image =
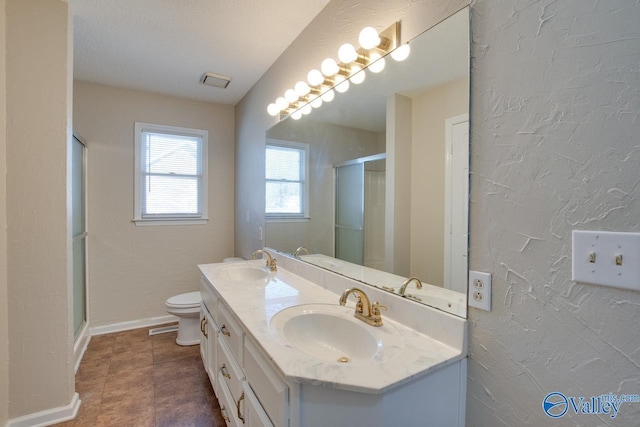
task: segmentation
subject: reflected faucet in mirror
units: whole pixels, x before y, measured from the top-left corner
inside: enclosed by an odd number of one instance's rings
[[[406,291],[407,286],[413,281],[416,283],[416,288],[421,290],[423,286],[421,281],[417,278],[415,277],[411,277],[404,281],[404,282],[399,289],[398,294],[404,296]]]
[[[270,254],[266,251],[262,250],[256,250],[252,255],[252,259],[256,260],[255,259],[258,254],[263,254],[263,259],[265,255],[267,258],[266,263],[266,267],[270,269],[269,270],[273,272],[277,271],[276,260],[272,258]]]
[[[295,251],[293,255],[294,257],[299,258],[300,256],[303,252],[308,255],[310,254],[309,250],[306,248],[302,246],[299,246]]]
[[[343,292],[339,300],[339,304],[343,306],[346,304],[348,296],[351,294],[355,295],[357,299],[354,316],[359,319],[372,326],[383,326],[380,310],[387,310],[386,306],[379,304],[376,300],[372,305],[369,299],[365,292],[358,288],[349,288]]]

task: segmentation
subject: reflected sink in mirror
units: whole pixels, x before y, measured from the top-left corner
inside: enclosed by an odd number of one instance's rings
[[[307,255],[302,255],[298,258],[304,261],[326,269],[329,269],[334,271],[342,269],[345,265],[343,262],[335,258],[329,257],[325,255],[321,254],[311,254]]]
[[[224,280],[249,282],[266,280],[269,276],[269,273],[264,266],[252,265],[248,265],[245,263],[235,263],[226,267],[222,267],[219,272],[219,277]]]
[[[284,309],[275,314],[270,323],[270,329],[288,345],[308,355],[328,362],[343,363],[353,363],[372,362],[385,360],[399,353],[402,347],[402,338],[398,330],[387,322],[381,327],[370,326],[354,317],[354,307],[326,304],[305,304]]]

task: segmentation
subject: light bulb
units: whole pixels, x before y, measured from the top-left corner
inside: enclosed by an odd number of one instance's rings
[[[321,84],[324,80],[324,78],[322,74],[319,70],[315,69],[314,69],[309,72],[307,76],[307,80],[310,86],[317,86]]]
[[[368,67],[370,71],[374,73],[378,73],[382,71],[385,67],[386,63],[385,64],[385,59],[381,57],[381,55],[376,52],[375,52],[370,55],[370,62]]]
[[[339,48],[338,53],[338,57],[341,62],[347,64],[352,62],[356,60],[358,56],[357,52],[353,45],[349,44],[350,43],[345,43]]]
[[[328,77],[335,75],[339,70],[339,68],[335,60],[331,58],[327,58],[322,62],[321,67],[322,74],[323,74]]]
[[[286,90],[284,96],[285,100],[289,102],[290,104],[295,102],[298,100],[298,96],[295,90],[291,89],[287,89],[289,90]]]
[[[365,72],[360,65],[356,64],[355,64],[351,66],[351,73],[352,73],[349,79],[352,83],[356,84],[360,84],[361,83],[365,80],[366,74]]]
[[[268,105],[267,110],[268,114],[272,116],[275,116],[279,114],[281,110],[280,109],[275,103],[272,103]]]
[[[301,114],[308,115],[310,112],[311,114],[312,109],[311,105],[307,104],[303,106],[300,111],[303,113]]]
[[[329,90],[322,94],[321,97],[322,101],[325,102],[330,102],[334,99],[335,95],[335,91],[334,93],[333,89],[329,89]]]
[[[367,49],[371,49],[378,46],[381,41],[377,31],[372,27],[366,27],[359,33],[359,42],[362,48]]]
[[[302,116],[302,114],[299,109],[291,114],[291,118],[294,120],[299,120]]]
[[[320,96],[315,97],[310,103],[311,107],[314,108],[319,108],[322,104],[322,100]]]
[[[281,111],[286,109],[289,105],[289,104],[284,97],[278,97],[275,103],[276,105]]]
[[[310,91],[310,87],[307,83],[303,81],[298,81],[300,82],[297,82],[294,88],[296,92],[299,97],[303,97],[307,95]]]
[[[345,77],[341,75],[337,75],[335,78],[335,85],[334,87],[337,92],[342,93],[346,92],[349,88],[349,82]]]
[[[403,44],[391,52],[391,57],[396,61],[400,62],[406,60],[410,53],[410,48],[409,44]]]

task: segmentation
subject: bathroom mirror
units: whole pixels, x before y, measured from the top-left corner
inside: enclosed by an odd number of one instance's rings
[[[406,277],[417,277],[425,284],[420,290],[413,282],[405,289],[405,297],[466,318],[468,215],[469,11],[465,8],[410,41],[411,54],[405,61],[397,62],[387,55],[385,69],[379,73],[366,72],[366,79],[360,84],[351,84],[347,93],[337,93],[335,99],[297,120],[287,117],[266,132],[267,149],[299,149],[303,163],[300,179],[307,188],[304,216],[267,215],[265,245],[281,252],[292,254],[301,246],[305,248],[296,255],[302,260],[397,294]]]

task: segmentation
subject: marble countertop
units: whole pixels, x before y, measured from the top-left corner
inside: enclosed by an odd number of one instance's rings
[[[285,308],[303,304],[338,304],[339,296],[280,267],[276,273],[269,272],[265,279],[246,282],[232,280],[224,273],[226,268],[237,268],[240,264],[263,267],[264,260],[257,260],[231,264],[227,263],[203,264],[198,267],[226,306],[230,308],[254,342],[258,344],[287,381],[318,385],[371,394],[379,394],[464,358],[467,353],[462,349],[454,348],[387,318],[382,314],[385,324],[379,329],[388,328],[382,333],[393,332],[401,336],[401,344],[373,360],[343,364],[321,360],[290,346],[269,325],[274,315]],[[355,297],[349,297],[348,307],[355,307]]]

